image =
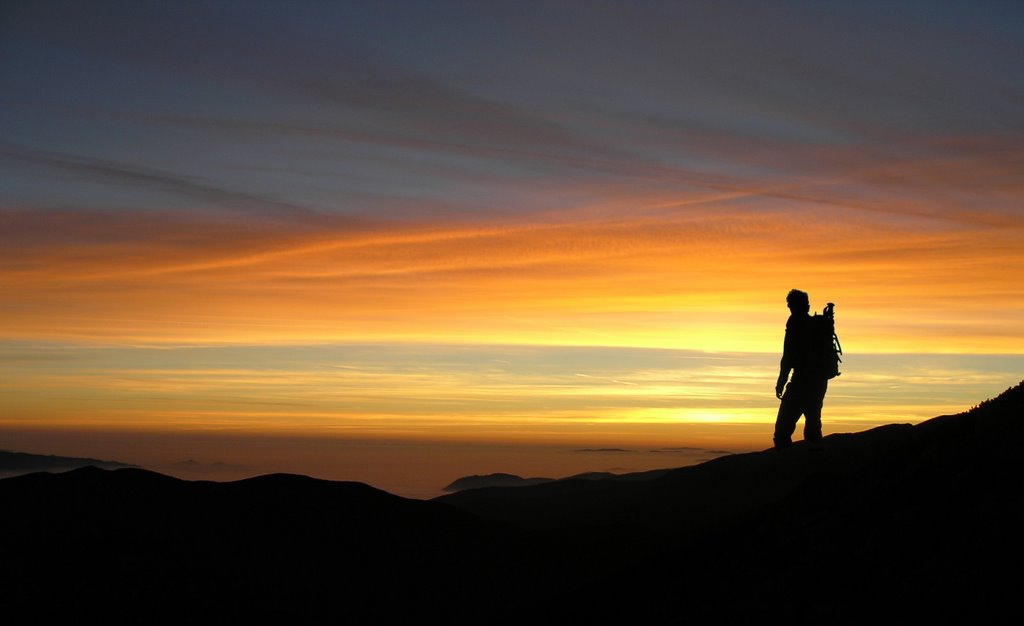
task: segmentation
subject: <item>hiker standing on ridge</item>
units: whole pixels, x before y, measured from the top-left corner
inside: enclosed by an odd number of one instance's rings
[[[808,294],[794,288],[787,296],[787,305],[792,313],[787,321],[783,352],[775,393],[781,400],[774,431],[774,446],[779,449],[789,447],[792,443],[791,438],[800,416],[804,415],[804,440],[818,446],[822,438],[821,412],[830,374],[818,367],[813,355],[814,343],[814,319],[809,314],[810,307]],[[789,381],[790,370],[794,375]]]

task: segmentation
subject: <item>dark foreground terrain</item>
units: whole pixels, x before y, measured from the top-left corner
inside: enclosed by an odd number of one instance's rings
[[[891,425],[860,433],[828,436],[821,451],[799,444],[790,449],[731,456],[634,480],[577,479],[510,488],[473,489],[429,501],[406,500],[358,483],[322,481],[295,475],[271,475],[232,483],[188,482],[137,469],[81,469],[61,474],[33,474],[0,480],[0,606],[20,624],[102,620],[112,623],[389,623],[395,620],[452,623],[764,623],[837,624],[886,623],[1019,623],[1024,613],[1020,597],[1024,551],[1024,383],[966,413],[936,418],[918,425]]]

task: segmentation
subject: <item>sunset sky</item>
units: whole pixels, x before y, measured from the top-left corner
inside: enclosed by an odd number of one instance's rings
[[[9,0],[0,6],[0,449],[114,459],[197,478],[285,471],[364,481],[403,495],[423,496],[460,475],[498,471],[537,475],[674,466],[719,453],[768,448],[777,405],[773,392],[791,288],[808,290],[814,310],[834,301],[845,357],[822,414],[827,435],[960,411],[1024,379],[1024,4],[1011,2],[527,2],[202,2]]]

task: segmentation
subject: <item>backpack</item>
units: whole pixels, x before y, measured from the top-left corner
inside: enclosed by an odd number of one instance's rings
[[[834,314],[834,303],[828,303],[821,315],[815,314],[811,317],[808,362],[811,371],[822,374],[827,380],[840,375],[839,366],[841,362],[842,349],[835,331]]]

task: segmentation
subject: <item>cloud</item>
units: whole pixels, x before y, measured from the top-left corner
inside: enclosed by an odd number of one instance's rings
[[[121,101],[99,97],[73,104],[81,110],[103,111],[166,139],[155,149],[174,151],[175,130],[192,128],[197,162],[204,165],[203,153],[230,152],[240,165],[301,170],[266,194],[238,194],[222,159],[200,178],[87,157],[88,149],[68,150],[54,165],[134,185],[147,184],[215,204],[288,209],[307,206],[311,179],[347,209],[382,210],[374,196],[396,201],[405,191],[426,204],[487,212],[507,193],[506,211],[526,210],[539,201],[510,188],[532,182],[537,195],[557,196],[572,184],[588,184],[597,198],[602,182],[674,188],[679,195],[698,190],[878,212],[943,217],[930,196],[985,180],[987,189],[1020,179],[1011,153],[1000,171],[984,153],[976,163],[930,164],[927,172],[914,171],[915,163],[949,155],[949,144],[906,154],[907,142],[949,137],[1000,138],[1014,122],[1011,107],[997,106],[1002,125],[966,123],[991,118],[992,111],[964,111],[975,93],[989,93],[988,102],[1014,102],[1015,81],[952,62],[939,73],[925,70],[935,43],[976,55],[969,35],[986,20],[927,11],[912,26],[893,19],[874,21],[879,9],[768,12],[754,4],[741,9],[781,28],[767,30],[737,16],[737,7],[599,7],[578,15],[568,8],[546,7],[540,14],[443,6],[427,11],[407,6],[398,11],[325,7],[267,17],[229,7],[192,4],[187,12],[158,5],[105,4],[85,10],[69,5],[22,12],[15,31],[79,51],[102,67],[131,68],[177,95],[168,104],[136,93]],[[421,30],[432,24],[453,38],[449,45],[427,45]],[[352,156],[315,176],[316,153]],[[853,47],[838,32],[870,32],[874,46]],[[451,31],[451,12],[474,21],[480,32]],[[879,203],[877,192],[906,192],[909,187],[917,196]],[[543,26],[568,10],[574,19],[555,32]],[[971,89],[950,89],[949,70],[960,80],[982,81]],[[531,53],[506,50],[508,38],[532,42]],[[1019,127],[988,155],[1018,144]],[[547,62],[524,65],[516,54],[539,55]],[[922,128],[901,132],[911,120],[931,120]],[[1013,42],[995,37],[989,43],[1000,51]],[[267,136],[297,139],[285,146]],[[128,86],[116,84],[109,93],[121,94]],[[228,88],[233,98],[210,88]]]
[[[195,3],[187,12],[151,4],[143,10],[115,2],[85,11],[62,5],[57,12],[23,12],[21,28],[111,63],[157,73],[180,88],[204,88],[207,81],[231,86],[263,101],[286,97],[328,106],[329,116],[317,110],[315,118],[341,120],[340,132],[366,136],[366,130],[411,142],[441,140],[468,147],[514,150],[527,147],[538,152],[568,150],[579,154],[611,151],[609,147],[576,136],[551,120],[535,116],[518,106],[484,97],[418,69],[407,61],[391,61],[387,52],[357,44],[359,37],[339,37],[337,32],[358,27],[346,12],[327,9],[321,18],[337,25],[325,32],[309,23],[293,24],[288,15],[270,24],[228,8]],[[286,112],[283,119],[294,121]],[[154,102],[155,110],[165,108]]]
[[[246,465],[221,461],[207,462],[200,462],[193,459],[189,459],[158,468],[162,471],[175,475],[184,476],[191,479],[213,479],[236,478],[254,473],[254,468]]]
[[[163,191],[219,208],[237,211],[257,211],[271,215],[301,217],[310,213],[309,209],[258,195],[224,189],[186,176],[180,176],[156,169],[129,165],[105,159],[9,146],[0,146],[0,156],[23,163],[79,174],[87,178],[119,185],[137,186],[156,191]]]
[[[5,301],[0,320],[10,337],[117,341],[250,342],[396,340],[673,346],[718,350],[775,350],[778,294],[798,285],[850,312],[844,330],[875,350],[906,350],[928,345],[970,351],[1011,349],[1024,296],[1014,279],[1020,272],[1021,184],[1017,67],[995,54],[1020,47],[991,16],[925,10],[911,22],[880,7],[767,10],[758,6],[538,7],[538,13],[503,7],[318,5],[307,12],[265,6],[242,13],[232,6],[105,3],[88,9],[69,4],[23,7],[7,41],[19,63],[5,65],[11,133],[3,158],[31,176],[9,182],[13,199],[1,210]],[[95,185],[136,201],[128,211],[106,207]],[[984,51],[966,44],[987,28],[994,34]],[[872,33],[872,47],[840,33]],[[453,13],[471,20],[475,28],[454,28]]]
[[[1024,298],[1014,280],[1020,229],[1010,224],[997,229],[981,221],[970,228],[934,223],[930,228],[841,218],[842,214],[803,214],[786,207],[773,212],[719,205],[713,211],[697,212],[658,209],[611,216],[604,206],[563,219],[557,214],[486,223],[451,222],[417,226],[321,215],[308,222],[166,212],[0,211],[6,249],[3,283],[10,298],[1,312],[8,333],[26,337],[94,335],[216,341],[303,341],[316,336],[337,340],[396,337],[480,339],[499,336],[510,342],[601,342],[725,350],[776,349],[772,303],[797,280],[814,295],[839,303],[846,332],[880,339],[870,345],[904,349],[940,336],[944,344],[998,351],[1001,344],[976,330],[1007,338]],[[637,381],[612,377],[627,386]],[[76,316],[64,313],[73,304]]]
[[[649,450],[650,453],[660,453],[686,455],[688,456],[693,455],[721,456],[733,454],[736,452],[727,450],[707,449],[683,446],[685,447],[669,447]]]

